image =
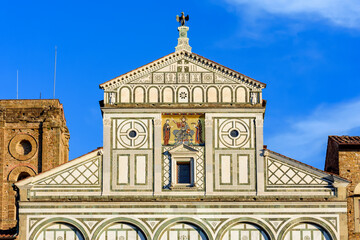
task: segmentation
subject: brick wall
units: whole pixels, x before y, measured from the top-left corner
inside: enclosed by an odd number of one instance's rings
[[[69,148],[68,146],[69,134],[66,123],[62,106],[58,100],[0,100],[0,196],[0,230],[7,230],[15,227],[17,222],[16,216],[15,195],[12,185],[20,177],[32,176],[43,171],[53,168],[67,161]]]
[[[360,232],[355,232],[355,217],[354,200],[354,190],[356,186],[360,183],[360,150],[343,150],[339,149],[339,174],[343,177],[352,181],[347,187],[348,219],[349,240],[356,239],[360,239]]]
[[[355,218],[360,218],[360,211],[356,212],[354,204],[354,198],[356,198],[354,191],[356,187],[360,182],[360,142],[357,144],[352,137],[345,136],[341,137],[337,137],[333,138],[330,135],[328,143],[325,170],[333,173],[338,174],[342,177],[351,181],[351,182],[347,187],[347,213],[348,235],[349,240],[360,240],[360,225],[358,231],[355,231]]]

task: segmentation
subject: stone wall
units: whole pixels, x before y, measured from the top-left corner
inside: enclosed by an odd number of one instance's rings
[[[326,161],[325,170],[337,174],[351,182],[347,187],[347,212],[348,234],[348,240],[355,240],[360,239],[360,220],[359,222],[360,214],[359,208],[360,202],[360,189],[356,187],[360,184],[360,142],[358,142],[357,137],[353,137],[343,136],[340,137],[336,136],[330,136],[328,143]]]
[[[10,229],[15,227],[17,222],[16,215],[15,197],[16,193],[13,189],[13,183],[22,179],[50,169],[68,161],[68,148],[69,135],[62,105],[58,100],[0,100],[0,196],[0,205],[1,209],[0,214],[0,229],[5,230]]]
[[[356,150],[347,150],[339,151],[339,174],[343,177],[352,181],[347,188],[348,219],[349,240],[353,240],[360,239],[360,233],[359,229],[355,230],[355,218],[360,216],[355,216],[354,195],[354,191],[356,187],[360,182],[360,170],[358,166],[360,166],[360,149]],[[357,210],[357,214],[359,213]],[[358,201],[355,202],[359,203]]]

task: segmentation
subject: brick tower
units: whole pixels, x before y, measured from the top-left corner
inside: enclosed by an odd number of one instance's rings
[[[17,223],[16,214],[15,198],[16,193],[13,189],[13,183],[25,178],[50,169],[63,163],[68,161],[69,141],[69,132],[66,126],[66,122],[62,105],[58,100],[0,100],[0,204],[1,208],[0,217],[0,230],[5,230],[14,229]]]
[[[325,167],[325,171],[331,172],[339,175],[351,181],[351,183],[347,187],[347,210],[348,230],[349,240],[356,240],[360,239],[360,167],[360,136],[329,136],[328,141],[326,160]]]

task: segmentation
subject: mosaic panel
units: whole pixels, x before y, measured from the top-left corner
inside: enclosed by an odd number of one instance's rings
[[[205,144],[204,118],[204,114],[171,114],[163,113],[162,118],[162,124],[163,128],[162,135],[162,145],[167,146],[176,146],[181,144],[185,144],[191,146],[199,145],[202,146]]]

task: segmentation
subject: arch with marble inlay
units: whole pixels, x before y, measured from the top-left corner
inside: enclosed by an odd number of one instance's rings
[[[130,103],[131,101],[131,89],[129,87],[123,86],[125,87],[121,87],[119,90],[118,98],[118,102],[123,103]]]
[[[144,87],[140,86],[138,86],[134,88],[134,102],[137,103],[144,103],[146,98],[146,96],[145,92],[146,92]]]
[[[93,234],[92,240],[117,239],[116,236],[120,237],[122,236],[124,240],[150,240],[151,238],[149,232],[145,226],[137,220],[129,218],[123,217],[118,217],[109,219],[102,222],[95,230]]]
[[[177,89],[177,102],[180,103],[188,103],[190,98],[190,92],[188,88],[184,86],[182,86]]]
[[[278,239],[281,240],[301,240],[305,239],[312,240],[337,240],[335,233],[329,225],[323,221],[319,219],[308,217],[300,218],[291,220],[280,229],[280,233]],[[299,237],[303,234],[303,238]]]
[[[174,92],[172,88],[170,87],[164,87],[162,91],[162,102],[167,103],[173,103],[174,101]]]
[[[231,103],[233,98],[233,93],[231,88],[227,86],[226,86],[222,88],[221,91],[222,102],[227,103]]]
[[[217,103],[218,101],[218,89],[216,87],[212,86],[211,86],[209,87],[208,87],[206,91],[207,93],[207,102],[212,103]]]
[[[248,95],[247,91],[245,87],[239,86],[241,87],[237,87],[235,91],[236,95],[235,93],[236,98],[236,102],[240,103],[244,103],[248,102]]]
[[[32,232],[29,239],[40,240],[58,240],[62,239],[73,240],[89,240],[88,233],[82,225],[78,222],[72,219],[59,217],[55,218],[48,219],[44,221],[39,222],[37,226]]]
[[[148,90],[148,102],[151,103],[158,103],[159,101],[159,89],[156,87],[150,87]]]
[[[259,240],[275,240],[275,235],[267,225],[263,222],[257,219],[253,218],[246,217],[244,218],[239,218],[233,219],[229,221],[224,222],[217,235],[216,239],[223,240],[238,239]]]
[[[203,103],[204,101],[204,91],[202,87],[194,87],[192,90],[192,102],[197,103]]]
[[[187,217],[178,217],[176,218],[170,219],[160,225],[155,232],[154,239],[163,240],[176,240],[187,239],[208,240],[213,240],[214,238],[210,231],[204,223],[196,219]],[[180,234],[185,234],[183,236]]]

